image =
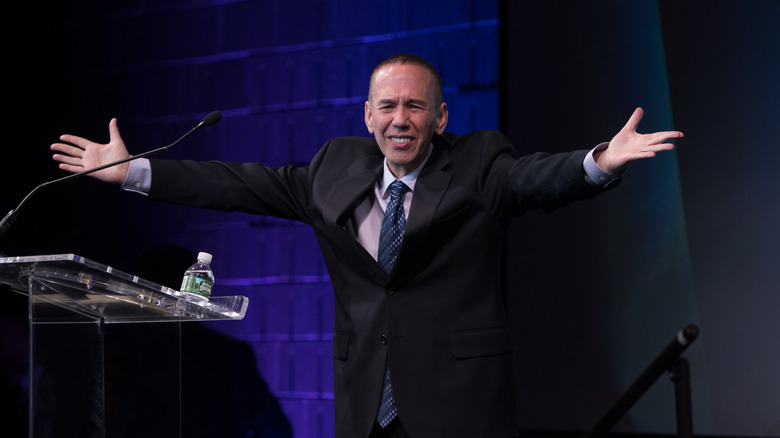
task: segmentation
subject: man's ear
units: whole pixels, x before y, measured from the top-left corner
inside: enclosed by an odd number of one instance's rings
[[[448,120],[448,108],[446,103],[443,101],[440,105],[437,117],[435,132],[436,134],[441,135],[445,130]]]
[[[372,119],[372,114],[370,108],[369,102],[367,101],[366,100],[364,107],[364,117],[366,126],[369,132],[369,133],[373,134],[374,133],[374,129]]]

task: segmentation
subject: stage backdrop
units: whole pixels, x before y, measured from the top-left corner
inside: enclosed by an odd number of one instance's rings
[[[169,144],[213,109],[222,111],[225,119],[161,155],[168,158],[305,164],[329,137],[366,134],[362,113],[372,67],[393,53],[412,52],[430,59],[442,72],[453,132],[501,128],[515,141],[519,153],[589,148],[617,133],[637,105],[648,112],[639,131],[678,129],[686,132],[678,151],[632,167],[620,187],[606,196],[550,214],[532,213],[514,223],[507,250],[508,296],[516,336],[518,411],[523,429],[584,430],[591,426],[684,324],[699,324],[703,334],[686,354],[692,366],[695,431],[699,434],[770,436],[780,434],[780,351],[776,347],[780,250],[777,163],[780,120],[778,1],[725,2],[633,1],[344,1],[314,0],[130,1],[9,5],[4,33],[5,170],[0,174],[3,215],[37,184],[64,175],[51,160],[48,146],[65,132],[106,142],[108,121],[115,116],[132,154]],[[213,252],[218,295],[249,295],[251,306],[245,321],[207,325],[252,347],[258,372],[279,401],[298,438],[333,436],[331,356],[332,292],[312,231],[301,224],[234,213],[217,213],[150,203],[141,197],[88,179],[46,189],[29,202],[12,228],[0,238],[0,252],[16,255],[72,252],[139,274],[161,247]],[[674,433],[673,385],[665,375],[617,427],[621,432]]]
[[[780,232],[780,189],[778,140],[780,133],[780,1],[716,2],[603,0],[594,2],[505,2],[501,17],[506,51],[502,49],[502,129],[514,140],[521,154],[535,150],[562,151],[610,140],[638,105],[647,111],[639,132],[678,129],[685,133],[677,152],[631,166],[619,188],[601,198],[548,215],[531,215],[514,223],[510,244],[509,295],[517,331],[520,414],[524,427],[583,430],[599,417],[687,323],[697,323],[702,334],[686,354],[692,365],[694,430],[697,434],[780,436],[780,350],[778,346],[780,297]],[[675,433],[674,384],[664,375],[618,425],[617,430]]]

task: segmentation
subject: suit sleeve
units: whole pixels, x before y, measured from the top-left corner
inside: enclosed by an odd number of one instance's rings
[[[205,162],[166,160],[150,160],[152,172],[152,184],[148,195],[151,200],[222,211],[239,211],[254,214],[271,216],[300,221],[306,223],[310,223],[310,189],[308,167],[287,166],[274,168],[255,163],[227,163],[216,161]]]
[[[583,162],[589,150],[582,150],[558,154],[536,153],[516,158],[514,148],[505,136],[497,132],[488,132],[481,141],[480,155],[481,168],[485,170],[481,179],[482,193],[492,204],[499,215],[517,216],[534,209],[540,209],[550,212],[578,200],[588,199],[608,190],[594,185],[587,181],[583,167]]]

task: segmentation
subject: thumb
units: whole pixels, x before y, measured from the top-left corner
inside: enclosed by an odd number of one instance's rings
[[[112,118],[109,124],[109,128],[110,140],[111,143],[123,143],[118,126],[117,118]]]
[[[642,108],[638,106],[635,110],[630,118],[624,127],[624,130],[629,130],[627,131],[635,132],[640,122],[643,117],[644,112]]]

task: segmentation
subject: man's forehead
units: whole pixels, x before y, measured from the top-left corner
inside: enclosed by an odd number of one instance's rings
[[[371,85],[371,93],[373,98],[382,100],[389,99],[397,100],[402,99],[414,99],[423,100],[429,98],[432,91],[431,85],[432,81],[431,74],[424,67],[412,64],[393,64],[383,67],[375,72]]]
[[[374,74],[374,82],[393,80],[413,80],[411,81],[430,83],[431,81],[431,73],[422,66],[414,64],[406,64],[396,63],[381,67]]]

